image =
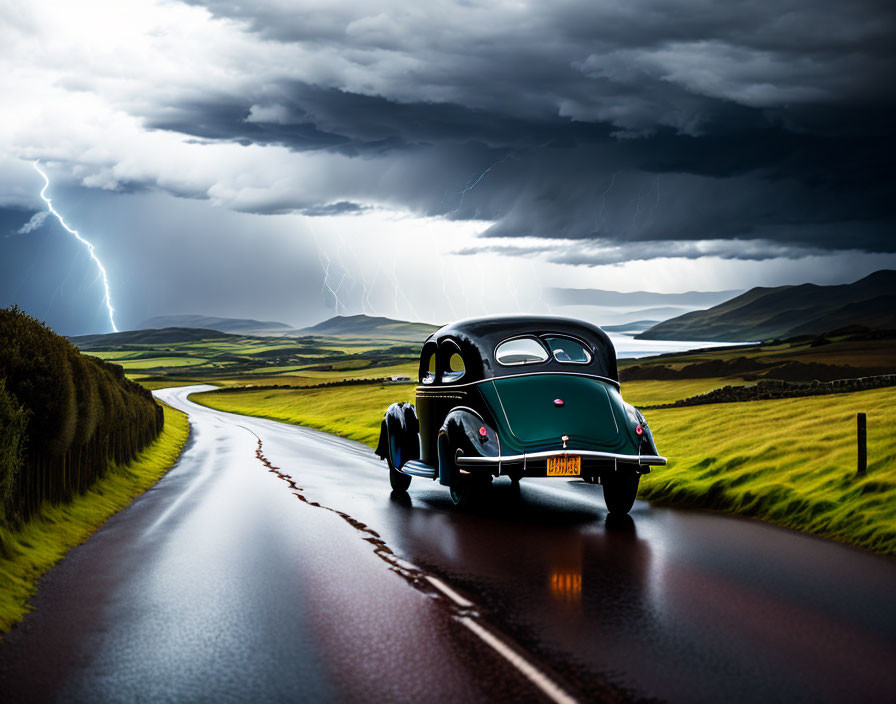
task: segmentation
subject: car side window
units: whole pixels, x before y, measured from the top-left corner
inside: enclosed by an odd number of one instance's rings
[[[454,340],[449,339],[445,339],[440,342],[438,357],[439,361],[438,365],[440,378],[440,383],[449,383],[456,382],[464,376],[465,370],[465,366],[460,347]]]
[[[495,359],[499,364],[507,366],[545,363],[549,356],[543,345],[535,337],[522,337],[506,340],[498,345],[495,351]]]
[[[465,367],[462,356],[458,352],[454,352],[449,358],[446,370],[442,373],[442,379],[444,383],[450,383],[458,380],[464,376],[465,371]]]
[[[436,376],[436,358],[435,349],[424,350],[421,357],[420,370],[420,381],[424,384],[431,384],[435,382]]]
[[[570,338],[547,336],[544,338],[551,350],[555,360],[562,363],[571,363],[586,364],[591,361],[591,355],[582,343]]]

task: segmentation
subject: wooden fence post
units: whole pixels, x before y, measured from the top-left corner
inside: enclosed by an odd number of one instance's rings
[[[857,413],[857,432],[858,458],[857,475],[862,476],[866,475],[867,461],[866,428],[866,413]]]

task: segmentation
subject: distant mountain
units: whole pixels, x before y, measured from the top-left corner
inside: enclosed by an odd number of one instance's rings
[[[331,335],[345,337],[363,338],[392,339],[406,341],[422,341],[439,326],[423,323],[416,323],[360,314],[351,316],[336,316],[310,327],[297,331],[302,335],[325,336]]]
[[[717,291],[694,291],[682,293],[662,293],[641,291],[631,292],[623,292],[583,288],[550,288],[547,293],[551,303],[558,305],[580,305],[635,308],[666,306],[674,306],[688,308],[711,306],[722,302],[742,293],[742,290]]]
[[[881,270],[853,283],[831,286],[807,284],[769,288],[758,287],[706,310],[690,312],[663,322],[636,336],[641,339],[743,341],[756,341],[779,337],[790,337],[803,334],[820,334],[850,325],[884,329],[896,329],[896,270]]]
[[[136,329],[140,330],[151,329],[176,328],[201,328],[246,335],[286,335],[295,332],[294,328],[282,322],[197,315],[170,315],[152,317],[142,322]]]
[[[656,325],[660,321],[654,320],[638,320],[616,325],[604,325],[600,326],[605,332],[626,333],[631,333],[642,332]]]
[[[166,344],[212,339],[234,338],[239,336],[215,330],[195,328],[184,328],[171,327],[160,329],[138,330],[113,333],[76,336],[69,338],[71,342],[84,352],[93,349],[105,349],[116,346],[125,345]]]

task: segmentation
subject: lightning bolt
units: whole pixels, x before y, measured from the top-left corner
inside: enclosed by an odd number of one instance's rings
[[[318,253],[319,261],[323,269],[324,275],[324,279],[321,291],[327,290],[333,298],[335,303],[335,311],[338,316],[340,306],[345,307],[339,297],[338,292],[345,278],[344,273],[334,289],[330,281],[330,275],[331,259],[324,251],[320,244],[317,234],[315,233],[314,237],[315,243]]]
[[[367,314],[378,315],[371,300],[371,294],[374,288],[379,272],[380,265],[377,259],[375,270],[369,282],[359,257],[357,248],[353,248],[349,250],[354,260],[355,265],[360,277],[362,286],[361,303],[362,313]]]
[[[611,179],[607,188],[602,194],[601,199],[601,206],[600,211],[598,216],[598,220],[602,223],[606,204],[606,198],[609,193],[613,187],[617,176],[619,172],[618,171],[613,173]]]
[[[114,332],[120,332],[114,321],[114,309],[111,302],[110,286],[106,269],[96,254],[94,245],[83,237],[66,223],[62,215],[53,207],[51,199],[45,195],[50,183],[48,176],[39,166],[39,162],[35,161],[33,165],[36,171],[43,177],[45,184],[40,193],[41,199],[45,202],[49,212],[54,216],[65,230],[71,234],[88,249],[90,256],[95,263],[103,281],[104,291],[104,302],[108,312],[110,323]]]
[[[458,194],[460,198],[458,205],[453,212],[458,212],[462,206],[464,201],[465,195],[476,187],[492,169],[511,158],[511,153],[499,160],[495,162],[482,172],[475,174],[469,179],[467,184]]]

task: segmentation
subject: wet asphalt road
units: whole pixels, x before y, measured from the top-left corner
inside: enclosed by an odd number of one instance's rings
[[[0,701],[509,701],[548,700],[536,680],[580,700],[656,698],[671,701],[896,701],[896,561],[754,522],[654,507],[638,501],[628,520],[608,521],[598,487],[562,480],[524,480],[520,491],[499,479],[478,505],[461,513],[451,507],[444,487],[414,478],[409,496],[390,495],[386,468],[363,446],[315,431],[205,409],[185,400],[191,389],[172,389],[158,395],[191,415],[192,438],[178,465],[155,486],[74,551],[42,580],[32,613],[0,644]],[[475,634],[484,629],[537,671],[527,677]],[[434,587],[433,576],[473,603],[462,607]]]

